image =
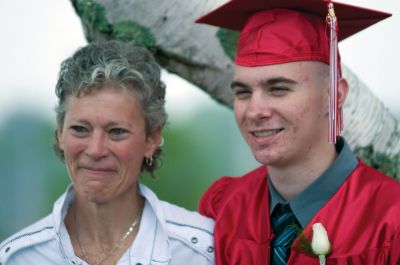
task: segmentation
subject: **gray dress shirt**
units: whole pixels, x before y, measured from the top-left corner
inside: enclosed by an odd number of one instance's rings
[[[358,161],[346,141],[342,138],[340,138],[335,147],[338,154],[337,158],[327,170],[317,179],[302,192],[297,196],[288,202],[283,199],[274,187],[269,178],[268,177],[270,200],[270,215],[278,204],[290,203],[289,204],[294,214],[302,227],[303,228],[307,226],[307,225],[314,216],[333,196],[345,180],[353,171],[358,166]]]

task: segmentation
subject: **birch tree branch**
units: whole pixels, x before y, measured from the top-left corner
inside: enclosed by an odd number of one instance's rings
[[[194,24],[195,19],[222,4],[228,0],[189,0],[183,1],[171,0],[70,0],[81,19],[87,41],[111,39],[117,39],[137,45],[143,45],[155,52],[155,57],[165,69],[180,76],[199,87],[217,101],[227,106],[232,107],[233,96],[229,87],[233,74],[233,57],[235,52],[238,33],[206,25]],[[383,104],[371,92],[348,68],[344,67],[344,76],[348,79],[350,86],[350,92],[344,108],[345,124],[345,130],[344,135],[354,150],[366,160],[393,177],[400,179],[400,127],[399,123]]]

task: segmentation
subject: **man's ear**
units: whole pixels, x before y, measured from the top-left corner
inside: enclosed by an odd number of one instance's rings
[[[349,86],[347,80],[343,78],[340,78],[338,81],[338,92],[337,96],[338,102],[338,107],[339,109],[343,108],[344,104],[348,94],[349,90]]]

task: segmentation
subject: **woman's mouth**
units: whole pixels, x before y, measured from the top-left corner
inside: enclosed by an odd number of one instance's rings
[[[80,167],[80,170],[84,172],[95,174],[106,174],[115,172],[115,170],[108,168],[104,168],[88,167]]]

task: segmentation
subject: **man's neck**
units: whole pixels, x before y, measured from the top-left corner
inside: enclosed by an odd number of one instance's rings
[[[278,166],[268,165],[268,170],[269,176],[275,188],[286,201],[289,201],[298,195],[323,174],[335,160],[337,155],[334,145],[324,145],[318,152],[312,152],[309,156],[305,154],[302,160],[297,163],[291,163],[290,165]]]

